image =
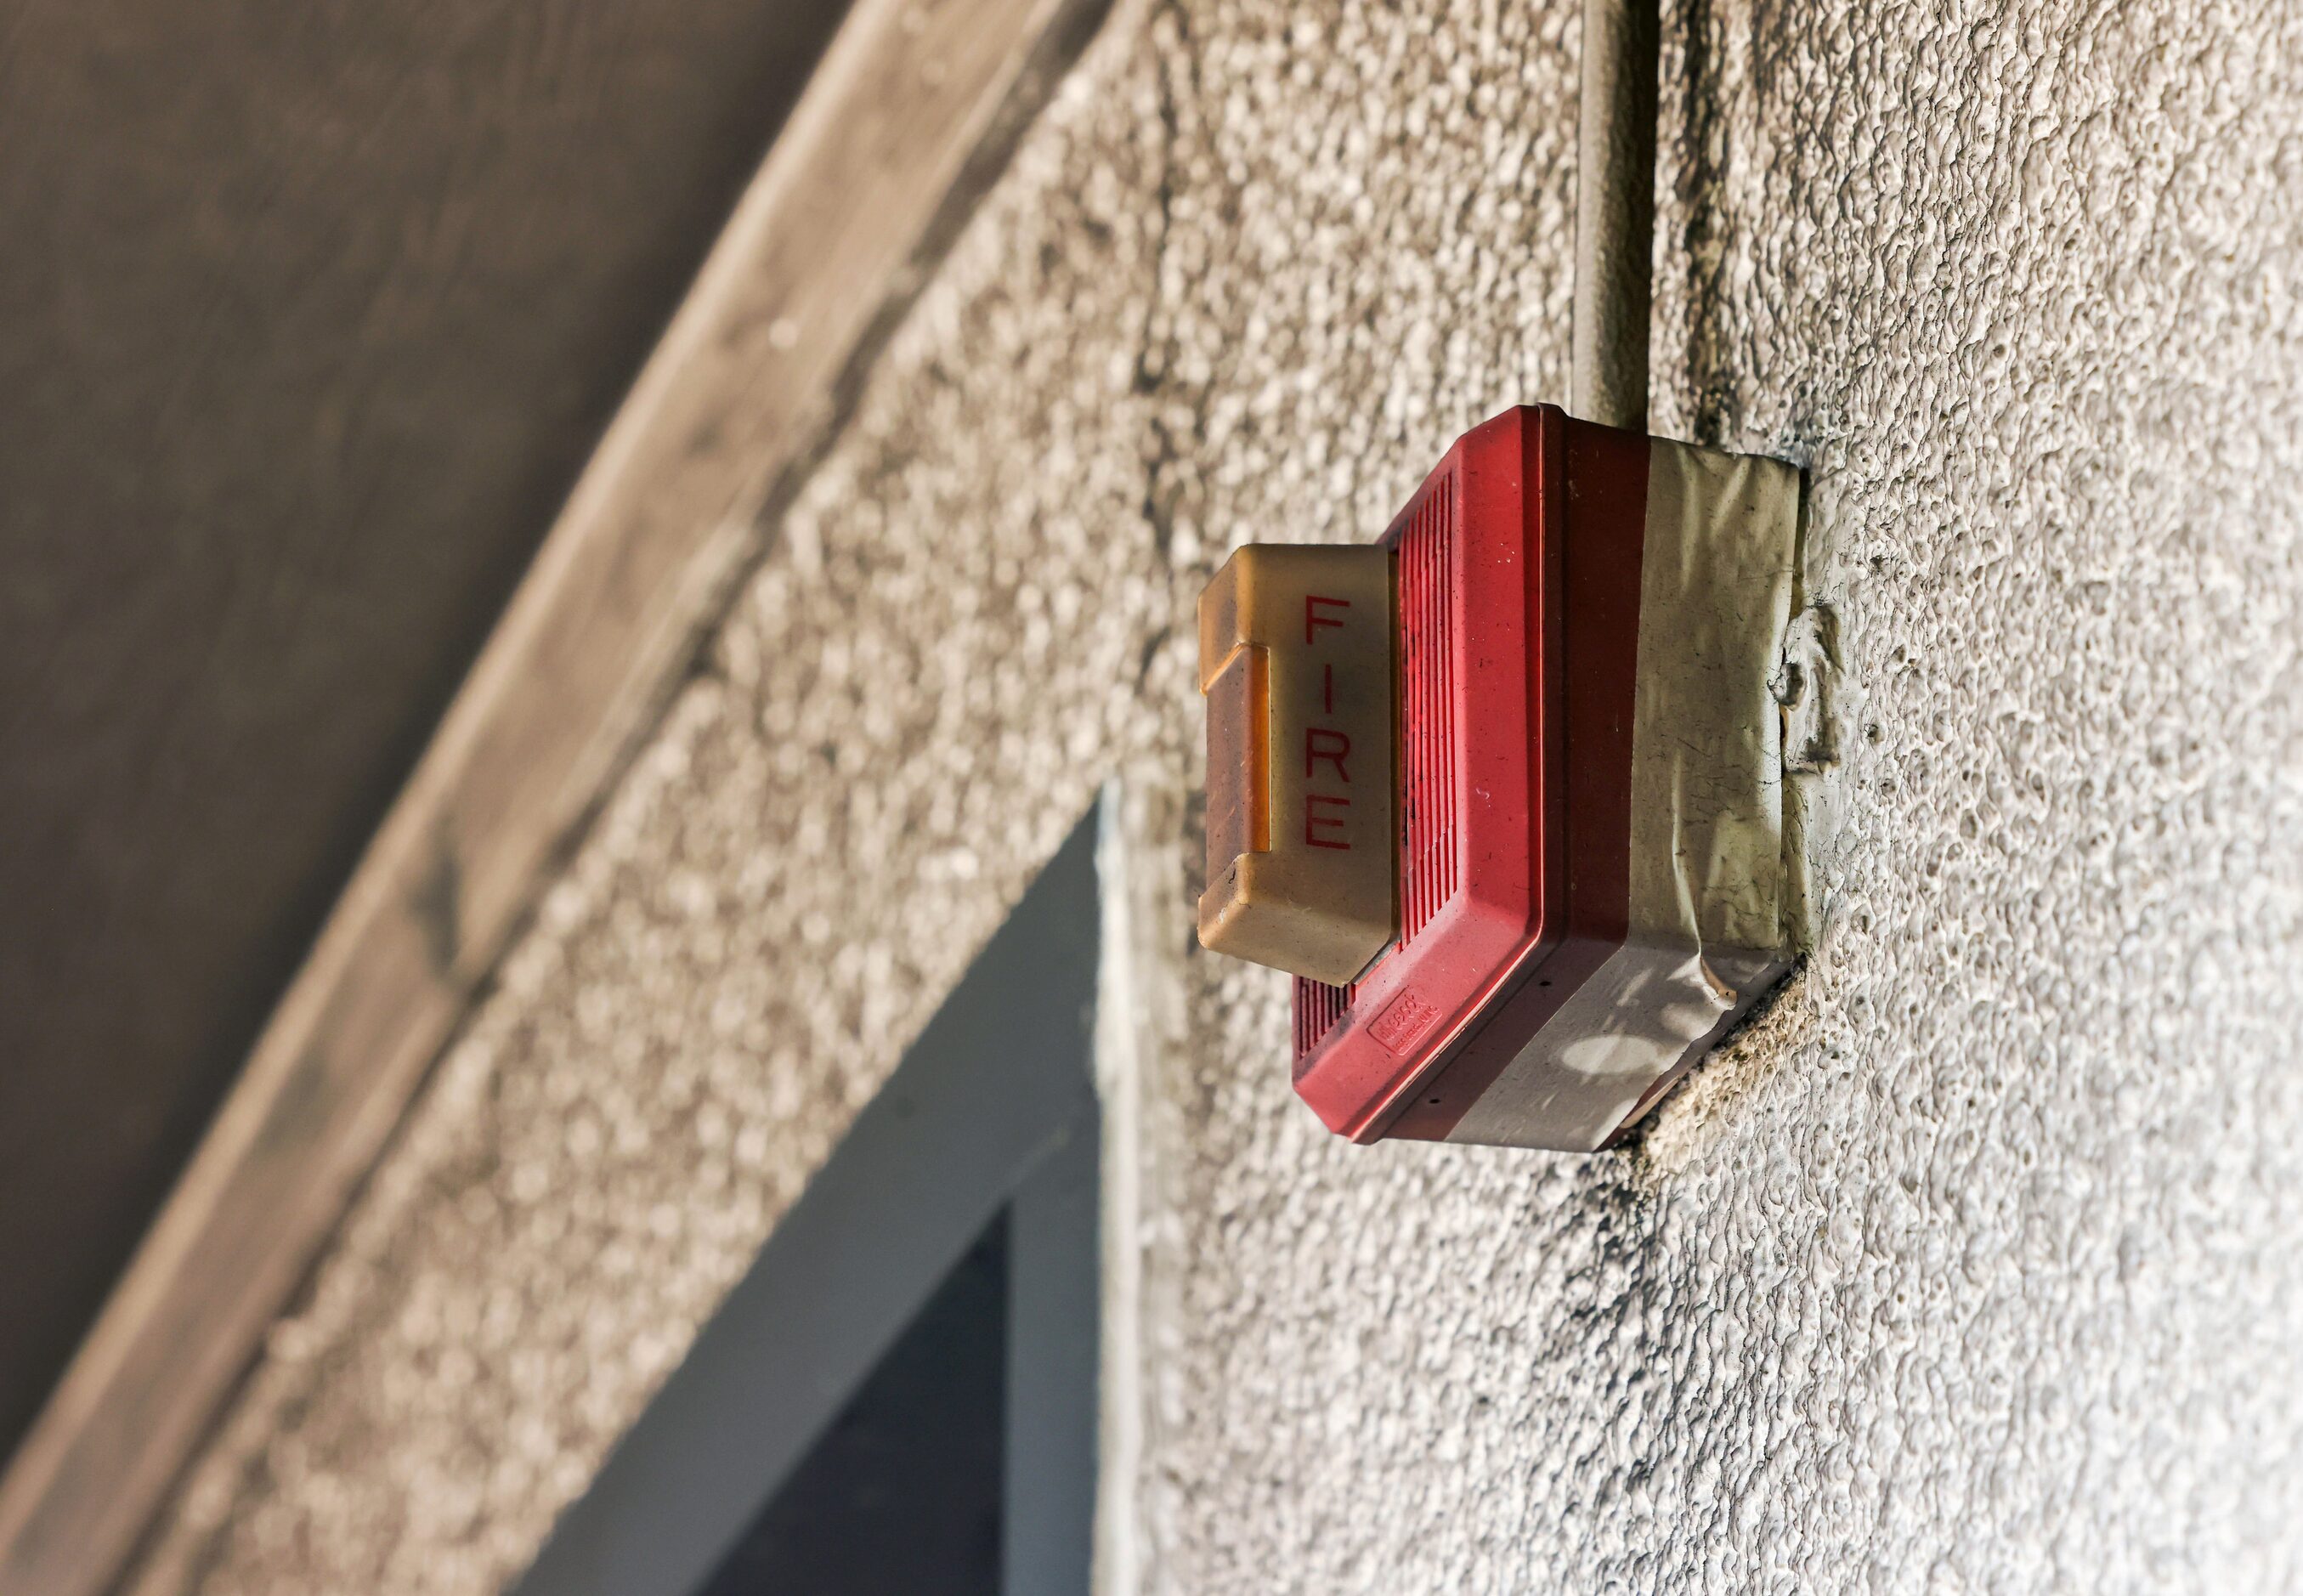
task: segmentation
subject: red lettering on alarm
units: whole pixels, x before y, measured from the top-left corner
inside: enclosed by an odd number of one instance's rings
[[[1345,795],[1307,793],[1303,795],[1304,818],[1303,842],[1308,847],[1348,851],[1355,848],[1350,834],[1351,798]],[[1304,731],[1303,777],[1307,784],[1319,773],[1320,765],[1331,766],[1334,779],[1345,787],[1352,784],[1346,761],[1352,752],[1352,739],[1342,730],[1309,725]],[[1345,629],[1344,613],[1353,606],[1350,599],[1311,593],[1304,598],[1304,639],[1307,646],[1316,646],[1320,629]],[[1333,714],[1337,704],[1334,663],[1322,662],[1320,699],[1322,713]]]

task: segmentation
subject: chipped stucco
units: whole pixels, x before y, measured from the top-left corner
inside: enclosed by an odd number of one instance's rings
[[[1661,429],[1794,458],[1812,473],[1812,582],[1835,605],[1846,671],[1821,944],[1786,997],[1668,1106],[1641,1156],[1593,1159],[1329,1140],[1288,1096],[1278,981],[1187,951],[1188,830],[1196,775],[1189,599],[1232,541],[1366,536],[1456,432],[1507,402],[1565,391],[1574,118],[1572,8],[1229,3],[1125,10],[1027,142],[896,342],[731,618],[434,1083],[154,1543],[142,1591],[490,1592],[512,1577],[1104,777],[1122,778],[1150,877],[1143,1026],[1131,1581],[1150,1591],[2272,1590],[2303,1583],[2303,16],[2289,6],[1950,0],[1888,11],[1700,0],[1667,16],[1655,362]]]

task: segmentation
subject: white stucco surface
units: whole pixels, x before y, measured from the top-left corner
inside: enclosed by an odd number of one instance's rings
[[[1635,1158],[1336,1143],[1289,1096],[1279,979],[1188,950],[1196,725],[1189,602],[1234,541],[1370,536],[1456,433],[1505,404],[1565,392],[1575,84],[1572,8],[1220,4],[1124,12],[1026,145],[898,339],[730,621],[434,1084],[156,1543],[143,1591],[489,1592],[515,1575],[1102,779],[1128,783],[1141,875],[1134,1343],[1127,1569],[1147,1592],[2283,1590],[2303,1577],[2303,16],[2290,7],[1973,4],[1853,11],[1715,4],[1668,20],[1656,351],[1660,429],[1790,457],[1811,471],[1814,579],[1840,618],[1839,824],[1818,859],[1828,916],[1812,964],[1776,1009],[1671,1103]]]

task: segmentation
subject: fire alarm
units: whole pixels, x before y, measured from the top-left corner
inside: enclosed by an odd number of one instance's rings
[[[1197,911],[1203,946],[1294,973],[1295,1089],[1330,1128],[1362,1143],[1393,1137],[1589,1151],[1617,1140],[1782,973],[1792,958],[1777,676],[1791,604],[1801,479],[1793,467],[1580,422],[1550,406],[1514,408],[1461,437],[1373,546],[1247,545],[1236,550],[1200,598],[1200,676],[1208,714],[1207,885]]]

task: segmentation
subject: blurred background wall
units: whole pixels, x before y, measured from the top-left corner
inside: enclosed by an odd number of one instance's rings
[[[1573,7],[1229,4],[1123,5],[908,317],[725,623],[439,1072],[148,1549],[139,1591],[489,1592],[509,1583],[1103,780],[1119,779],[1140,879],[1133,1326],[1142,1361],[1129,1531],[1146,1591],[2278,1589],[2303,1577],[2303,20],[2282,5],[1692,4],[1666,9],[1655,347],[1657,430],[1785,455],[1811,472],[1815,542],[1846,657],[1826,931],[1811,965],[1762,1025],[1669,1105],[1638,1157],[1592,1159],[1330,1141],[1288,1094],[1281,978],[1194,952],[1184,907],[1197,887],[1192,597],[1234,542],[1370,536],[1456,433],[1499,408],[1565,389],[1577,40]]]
[[[588,455],[782,121],[844,8],[831,2],[622,6],[92,0],[7,7],[0,43],[0,1454],[13,1447],[170,1187]]]

